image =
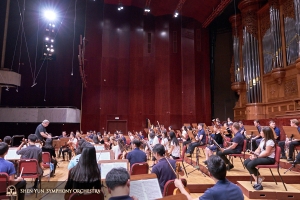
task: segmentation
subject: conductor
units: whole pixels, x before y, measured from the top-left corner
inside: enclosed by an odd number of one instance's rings
[[[49,124],[50,123],[49,121],[45,119],[42,123],[38,125],[35,131],[35,134],[40,141],[43,141],[45,137],[46,138],[51,138],[51,135],[48,135],[47,131],[46,133],[46,128]]]

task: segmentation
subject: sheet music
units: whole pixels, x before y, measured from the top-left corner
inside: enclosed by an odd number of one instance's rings
[[[104,147],[104,145],[96,145],[94,146],[96,151],[99,150],[105,150]]]
[[[100,153],[96,153],[96,157],[98,163],[99,160],[110,160],[110,152],[98,152]]]
[[[148,200],[152,200],[160,198],[162,198],[162,196],[158,182],[158,181],[157,177],[156,179],[151,179],[141,180],[131,181],[130,184],[130,196],[134,196],[138,198],[139,199]]]
[[[105,179],[107,174],[111,169],[116,168],[122,167],[126,169],[127,171],[127,162],[116,162],[114,163],[101,163],[101,179]]]
[[[17,155],[16,151],[18,150],[16,149],[9,149],[7,153],[4,158],[6,160],[19,160],[21,156],[22,155]]]

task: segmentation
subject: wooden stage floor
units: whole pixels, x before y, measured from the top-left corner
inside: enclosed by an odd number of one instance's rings
[[[250,195],[250,197],[248,193],[255,193],[250,183],[250,176],[246,169],[244,169],[239,159],[240,158],[234,158],[234,168],[227,172],[227,178],[233,182],[237,183],[241,188],[243,188],[245,200],[252,199],[267,199],[266,197],[269,199],[286,199],[281,196],[275,195],[271,195],[272,191],[285,191],[282,184],[279,180],[277,187],[273,181],[270,171],[268,169],[264,169],[260,170],[261,174],[266,177],[265,181],[263,182],[264,190],[259,192],[258,194]],[[214,182],[209,176],[203,175],[200,171],[196,170],[187,176],[180,177],[187,179],[188,185],[192,193],[191,194],[193,198],[197,198],[202,195],[204,191],[208,188],[213,186]],[[67,179],[68,173],[67,166],[69,162],[67,161],[60,161],[63,159],[58,159],[59,165],[56,171],[56,176],[51,178],[49,183],[48,181],[48,177],[42,177],[42,188],[59,188],[63,189]],[[296,195],[300,193],[300,172],[290,171],[285,174],[286,169],[280,169],[280,172],[283,177],[283,180],[286,180],[289,193],[293,191]],[[26,194],[25,198],[35,200],[33,199],[53,200],[53,199],[57,200],[64,199],[64,194],[38,194],[36,199],[35,194]],[[203,164],[205,157],[201,150],[201,157],[199,157],[199,161],[200,165],[203,165],[200,169],[205,169]],[[189,165],[186,169],[188,173],[195,169],[195,168]],[[31,187],[33,183],[31,180],[27,180],[27,188]],[[110,197],[106,188],[103,188],[107,199]],[[49,169],[44,170],[44,175],[49,174]],[[274,175],[278,177],[277,171],[273,170]],[[257,198],[266,193],[267,193],[269,194],[266,196],[261,196],[263,198]],[[152,161],[149,161],[149,165],[152,165]],[[189,163],[183,163],[187,166],[190,162],[190,160]],[[289,198],[290,199],[300,199],[300,198],[293,198]],[[194,161],[197,159],[193,158],[191,159]],[[277,192],[272,192],[275,194]]]

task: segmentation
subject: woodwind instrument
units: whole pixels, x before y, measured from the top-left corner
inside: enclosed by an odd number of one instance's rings
[[[257,157],[260,155],[255,152],[248,149],[245,151],[251,154],[256,156]]]

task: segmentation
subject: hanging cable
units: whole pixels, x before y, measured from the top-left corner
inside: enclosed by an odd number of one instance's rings
[[[73,47],[72,62],[72,67],[71,76],[73,76],[74,61],[74,52],[75,50],[74,46],[75,40],[75,36],[76,30],[75,32],[76,19],[77,5],[77,0],[75,2],[75,13],[74,20],[74,24],[73,29],[74,27],[73,32],[74,30],[73,35]]]
[[[38,8],[39,12],[37,23],[37,27],[38,25],[37,30],[36,44],[36,48],[35,63],[34,72],[34,76],[33,85],[35,82],[35,76],[37,64],[37,54],[39,39],[38,35],[39,37],[39,28],[40,14],[41,13],[40,10],[40,4],[41,4],[39,0],[39,4]]]
[[[16,51],[19,38],[20,31],[21,25],[21,20],[19,26],[17,37],[17,38],[14,50],[14,52],[11,65],[10,69],[12,70],[12,69],[14,62]]]

